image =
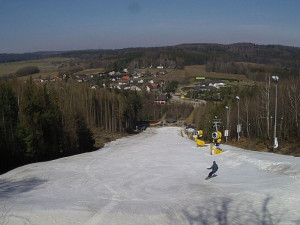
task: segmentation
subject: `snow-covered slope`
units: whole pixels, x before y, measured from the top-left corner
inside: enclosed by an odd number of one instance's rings
[[[224,145],[222,146],[225,152],[219,155],[210,155],[209,146],[200,148],[196,146],[194,141],[180,135],[181,128],[167,127],[163,128],[152,128],[141,134],[117,140],[108,144],[100,150],[93,152],[46,162],[33,164],[21,167],[0,176],[0,224],[64,224],[167,224],[197,224],[210,225],[217,224],[221,225],[238,224],[300,224],[300,159],[294,157],[248,151]],[[219,169],[216,176],[208,180],[204,180],[209,171],[205,168],[210,167],[213,161],[217,162]]]

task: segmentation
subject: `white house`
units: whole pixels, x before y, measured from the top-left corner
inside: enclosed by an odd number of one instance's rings
[[[141,91],[141,89],[137,86],[132,86],[131,85],[130,90],[135,91]]]
[[[116,74],[116,72],[114,71],[112,71],[108,73],[110,74],[108,75],[112,76]]]
[[[134,74],[132,75],[133,79],[138,79],[140,76],[138,74]]]
[[[209,86],[212,86],[219,89],[219,88],[224,87],[226,87],[227,86],[225,82],[223,81],[211,81],[209,84]]]

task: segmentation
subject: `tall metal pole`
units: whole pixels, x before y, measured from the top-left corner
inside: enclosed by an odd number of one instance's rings
[[[239,100],[240,100],[239,96],[236,96],[236,98],[238,101],[238,122],[237,129],[238,141],[239,143],[240,137],[240,133],[239,135],[240,131],[239,128],[240,130],[240,117],[239,113],[240,115],[239,110]]]
[[[276,82],[276,92],[275,97],[276,95],[275,104],[275,109],[274,124],[274,138],[276,137],[276,131],[277,117],[277,88],[278,84]],[[274,139],[274,143],[275,143],[275,139]]]
[[[276,135],[276,131],[277,119],[277,86],[278,88],[279,77],[277,76],[273,76],[271,77],[275,80],[276,86],[275,101],[275,108],[274,123],[274,148],[277,148],[278,147],[278,143]]]
[[[239,120],[240,116],[239,113],[239,99],[238,101],[238,127],[240,125],[240,121]],[[240,139],[240,135],[238,130],[238,142]]]
[[[226,144],[228,140],[229,130],[229,107],[227,106],[225,107],[227,111],[226,118],[226,127],[227,133],[225,137],[226,137]]]

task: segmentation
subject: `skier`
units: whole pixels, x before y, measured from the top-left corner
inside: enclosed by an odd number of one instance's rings
[[[213,170],[209,173],[208,178],[211,178],[213,174],[217,172],[218,168],[218,166],[215,161],[213,161],[213,165],[209,168],[206,169],[211,169]]]

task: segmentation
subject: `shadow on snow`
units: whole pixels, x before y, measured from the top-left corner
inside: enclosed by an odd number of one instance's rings
[[[249,201],[245,201],[238,204],[234,203],[232,199],[226,197],[219,199],[213,199],[204,207],[197,207],[194,209],[184,210],[183,213],[185,217],[190,225],[229,225],[233,224],[240,225],[244,224],[261,225],[274,225],[285,224],[285,222],[288,218],[288,210],[284,211],[279,209],[276,211],[272,211],[267,207],[272,199],[271,197],[266,197],[263,202],[261,207],[258,207]],[[299,218],[298,220],[290,221],[291,224],[299,224],[300,220]]]
[[[0,200],[7,199],[8,199],[22,193],[31,191],[32,190],[44,183],[47,181],[45,180],[34,178],[28,178],[26,179],[21,180],[15,181],[17,180],[4,179],[0,179]]]

